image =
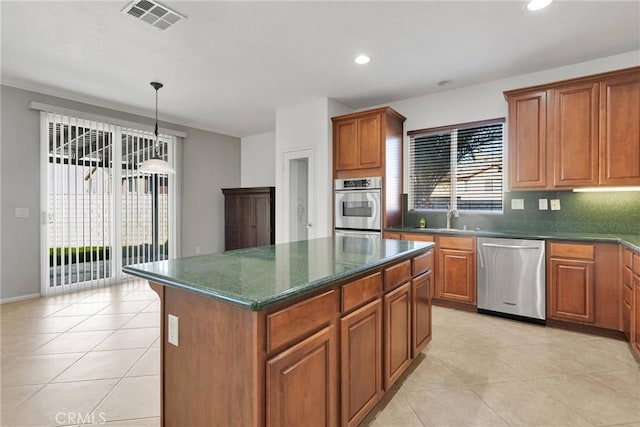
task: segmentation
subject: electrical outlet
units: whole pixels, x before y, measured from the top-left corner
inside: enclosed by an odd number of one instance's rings
[[[514,210],[524,210],[524,199],[512,199],[511,202],[511,209]]]
[[[551,204],[551,209],[552,211],[556,211],[561,210],[560,201],[559,199],[552,199],[550,200]]]
[[[169,314],[168,315],[168,342],[176,346],[179,346],[179,317]]]
[[[202,247],[198,246],[196,248],[196,254],[200,254],[201,252],[201,248]]]
[[[548,199],[540,199],[538,200],[539,204],[539,210],[548,210]]]

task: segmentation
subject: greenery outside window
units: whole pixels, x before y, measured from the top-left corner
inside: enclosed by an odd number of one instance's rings
[[[485,213],[503,213],[503,150],[504,118],[408,132],[409,140],[409,210],[441,211],[451,208],[462,212]]]

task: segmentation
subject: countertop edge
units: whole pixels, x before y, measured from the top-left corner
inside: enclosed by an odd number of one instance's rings
[[[155,274],[129,266],[122,267],[123,272],[163,285],[195,293],[203,296],[217,299],[253,311],[259,311],[274,307],[279,304],[298,297],[303,296],[323,288],[334,283],[352,278],[373,269],[378,268],[396,260],[412,256],[429,250],[436,246],[434,242],[422,242],[424,246],[407,250],[400,254],[394,255],[386,258],[349,271],[345,273],[338,273],[308,283],[300,287],[291,289],[285,292],[279,293],[273,297],[261,300],[242,299],[242,297],[226,295],[218,292],[207,291],[197,287],[193,284],[185,283],[170,279],[165,276]]]
[[[616,236],[614,232],[609,235],[596,236],[592,235],[576,236],[563,235],[561,234],[555,235],[551,233],[518,231],[509,230],[505,231],[489,230],[460,230],[454,229],[448,230],[423,228],[425,229],[400,227],[388,227],[383,231],[393,232],[423,234],[444,235],[472,236],[481,237],[529,238],[531,239],[550,240],[579,241],[585,241],[605,243],[617,243],[635,251],[640,252],[640,245],[627,240],[624,237]]]

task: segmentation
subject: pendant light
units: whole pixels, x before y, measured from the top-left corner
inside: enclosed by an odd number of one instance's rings
[[[151,86],[155,89],[156,93],[155,126],[155,139],[153,157],[145,161],[140,164],[138,170],[140,173],[153,174],[175,174],[175,170],[170,166],[168,162],[160,158],[159,153],[158,128],[158,90],[163,87],[163,84],[158,82],[150,82]]]

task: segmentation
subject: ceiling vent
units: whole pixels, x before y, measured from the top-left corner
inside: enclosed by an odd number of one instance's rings
[[[186,17],[152,0],[135,0],[125,8],[122,12],[141,20],[153,26],[162,30],[165,30],[177,22],[182,19],[186,19]]]

